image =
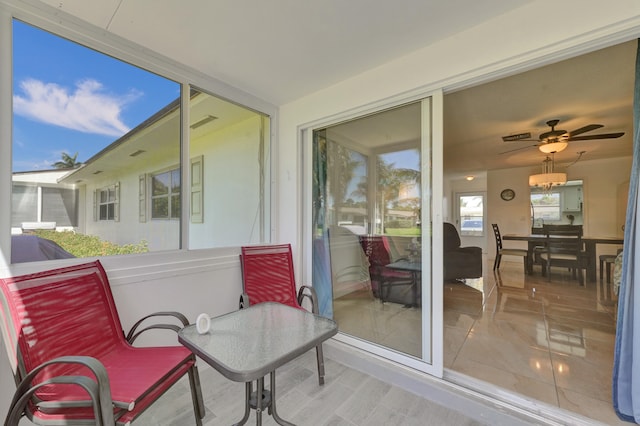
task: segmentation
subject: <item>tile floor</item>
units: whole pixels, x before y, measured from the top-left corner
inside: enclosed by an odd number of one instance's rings
[[[438,404],[354,370],[325,356],[326,382],[324,386],[318,385],[314,351],[310,351],[277,370],[277,388],[282,390],[277,396],[277,412],[285,420],[301,426],[428,426],[432,425],[463,426],[482,426],[488,424],[473,419],[464,414]],[[244,384],[230,381],[213,369],[206,367],[199,369],[206,412],[202,426],[227,425],[239,421],[243,413]],[[180,426],[196,424],[186,377],[174,386],[134,422],[134,426]],[[276,424],[272,417],[265,412],[262,417],[264,426]],[[252,409],[247,425],[256,425],[255,413]],[[500,425],[509,426],[513,424],[508,418]]]
[[[615,305],[610,286],[605,282],[589,283],[583,288],[562,268],[553,268],[551,283],[542,278],[538,267],[533,275],[524,276],[521,263],[512,263],[504,260],[499,273],[493,274],[492,264],[485,265],[485,276],[481,279],[444,284],[444,368],[448,369],[573,412],[607,424],[628,424],[619,420],[613,410],[611,400],[611,375],[615,334]],[[393,303],[381,304],[364,290],[354,292],[335,301],[333,313],[342,331],[419,356],[420,345],[419,332],[420,310]]]

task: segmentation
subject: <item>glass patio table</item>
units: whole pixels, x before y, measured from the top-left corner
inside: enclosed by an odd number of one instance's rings
[[[412,277],[411,290],[412,297],[411,298],[411,303],[406,304],[407,307],[419,307],[421,304],[419,299],[420,293],[421,282],[422,260],[414,260],[402,259],[385,265],[385,267],[396,270],[411,272]]]
[[[220,316],[212,318],[209,331],[202,334],[198,333],[195,325],[190,325],[182,329],[178,334],[179,341],[228,379],[239,382],[245,382],[245,412],[243,417],[236,425],[243,425],[248,421],[251,407],[256,410],[256,425],[262,425],[262,411],[266,408],[278,424],[287,425],[293,424],[280,418],[276,410],[275,383],[275,370],[283,365],[335,335],[339,329],[334,321],[303,310],[276,303],[261,303]],[[270,374],[270,386],[268,390],[264,390],[264,376]],[[252,381],[257,381],[257,392],[252,392]]]

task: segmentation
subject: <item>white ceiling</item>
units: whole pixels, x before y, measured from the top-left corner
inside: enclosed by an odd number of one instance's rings
[[[504,153],[525,146],[531,146],[536,142],[503,142],[502,136],[527,132],[536,138],[542,133],[551,129],[545,123],[553,119],[561,120],[556,130],[562,129],[570,132],[589,124],[602,124],[603,128],[582,134],[585,135],[624,132],[623,136],[617,139],[569,142],[567,149],[555,155],[556,165],[568,164],[576,160],[579,152],[585,151],[581,160],[631,156],[633,129],[633,98],[637,41],[632,41],[615,46],[444,96],[444,128],[445,150],[444,168],[450,173],[469,173],[477,171],[528,166],[533,164],[542,165],[545,156],[535,147]]]
[[[530,2],[532,0],[486,0],[480,1],[458,0],[321,0],[190,0],[186,1],[164,0],[42,0],[42,2],[207,74],[274,104],[280,105],[402,56]]]
[[[463,0],[400,0],[392,1],[352,0],[303,1],[299,0],[191,0],[184,2],[165,0],[103,0],[96,2],[81,0],[41,0],[47,4],[168,57],[276,105],[283,104],[395,59],[526,4],[533,0],[485,0],[478,2]],[[591,133],[625,131],[621,139],[570,143],[569,148],[556,156],[557,163],[573,161],[579,151],[585,151],[584,159],[629,155],[631,151],[632,121],[631,110],[635,60],[635,41],[459,92],[445,94],[445,171],[459,173],[541,164],[544,157],[535,147],[501,155],[525,142],[503,142],[500,136],[528,131],[535,136],[550,129],[544,123],[551,119],[561,119],[559,128],[570,131],[591,123],[604,124],[604,128]],[[394,138],[391,129],[384,137]]]

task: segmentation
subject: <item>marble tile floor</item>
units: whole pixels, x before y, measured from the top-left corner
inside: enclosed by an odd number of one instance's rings
[[[326,382],[324,386],[318,385],[314,351],[310,351],[279,369],[276,376],[277,408],[280,417],[301,426],[374,426],[378,425],[409,426],[448,425],[455,426],[480,426],[485,424],[460,413],[347,367],[325,356]],[[204,426],[229,425],[240,420],[244,409],[244,384],[230,381],[213,369],[205,365],[199,369],[206,412],[203,422]],[[193,425],[195,421],[186,377],[178,383],[132,424],[136,426],[176,426]],[[272,417],[263,413],[263,425],[268,426],[276,424]],[[257,424],[253,410],[246,425]]]
[[[609,425],[628,424],[618,419],[611,406],[611,377],[615,334],[616,302],[609,284],[601,281],[580,287],[567,271],[554,267],[551,283],[536,270],[534,275],[523,275],[522,264],[503,260],[499,273],[493,274],[492,264],[485,264],[485,275],[482,279],[444,283],[444,368],[477,379]],[[420,310],[391,303],[382,304],[368,295],[365,290],[346,296],[334,304],[334,314],[341,330],[419,356],[420,345],[419,324]]]

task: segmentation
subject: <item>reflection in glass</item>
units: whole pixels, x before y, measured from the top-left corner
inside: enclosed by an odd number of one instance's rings
[[[422,263],[421,233],[420,142],[421,116],[420,104],[412,104],[315,131],[313,139],[313,283],[319,294],[321,313],[336,319],[341,332],[415,357],[422,357],[421,267]]]

